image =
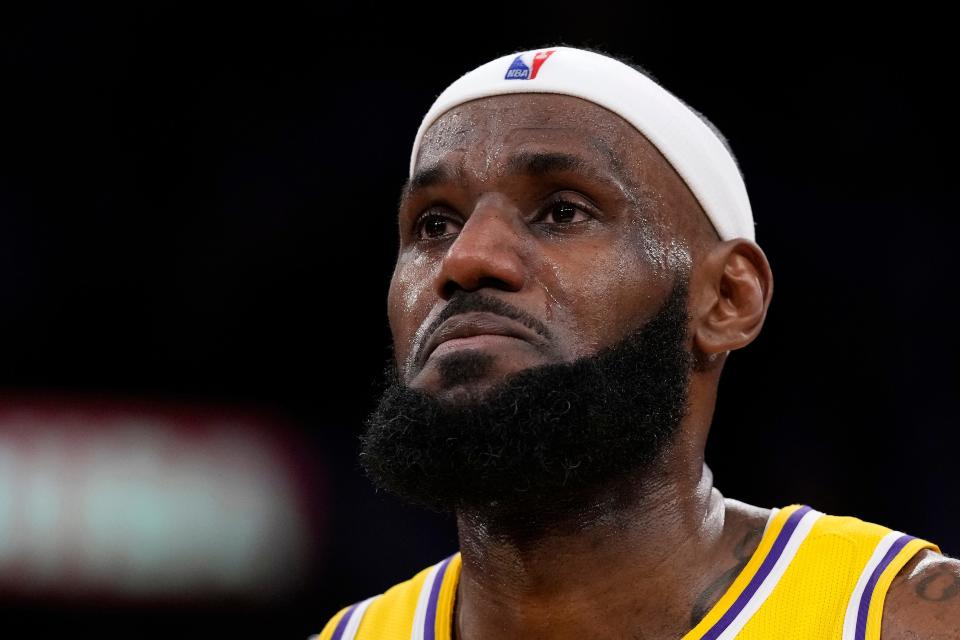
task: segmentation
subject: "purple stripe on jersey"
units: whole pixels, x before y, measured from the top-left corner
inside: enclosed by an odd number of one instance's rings
[[[902,535],[893,544],[873,571],[864,588],[859,605],[854,636],[855,640],[865,640],[865,635],[867,620],[871,598],[877,583],[882,573],[890,564],[896,556],[914,537],[907,535]]]
[[[351,606],[348,610],[342,617],[338,623],[331,637],[331,640],[341,640],[342,637],[347,626],[359,603]]]
[[[453,556],[451,556],[444,560],[436,574],[428,600],[426,612],[424,619],[424,640],[435,640],[435,633],[437,624],[436,617],[436,613],[440,589],[445,575],[446,570]]]
[[[769,574],[780,557],[803,516],[812,509],[808,506],[803,506],[789,516],[787,520],[757,572],[740,595],[715,625],[702,636],[701,640],[716,640],[743,609]]]

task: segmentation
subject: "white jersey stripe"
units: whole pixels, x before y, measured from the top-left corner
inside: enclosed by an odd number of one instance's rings
[[[796,555],[799,548],[816,522],[824,514],[811,509],[801,519],[786,545],[782,553],[767,576],[745,606],[727,628],[719,635],[717,640],[733,640],[772,592]]]
[[[898,531],[891,531],[880,540],[862,571],[848,602],[843,625],[842,640],[854,640],[855,636],[859,607],[865,588],[872,574],[893,545],[903,534]]]
[[[345,628],[342,636],[342,640],[354,640],[359,629],[360,624],[365,613],[370,604],[380,596],[378,595],[369,598],[359,603],[353,610],[350,618]]]
[[[426,612],[432,588],[442,563],[441,562],[434,565],[429,571],[424,582],[419,595],[412,628],[411,640],[424,640],[425,636],[425,624]]]

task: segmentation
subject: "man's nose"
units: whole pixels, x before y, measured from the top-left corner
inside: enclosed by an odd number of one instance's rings
[[[521,252],[525,226],[516,209],[499,198],[480,199],[444,256],[436,281],[437,292],[443,299],[449,299],[457,289],[472,291],[486,286],[515,292],[523,288],[525,267]]]

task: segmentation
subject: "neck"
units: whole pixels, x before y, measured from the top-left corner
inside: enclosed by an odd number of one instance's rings
[[[598,491],[563,518],[549,516],[547,528],[534,512],[523,518],[497,518],[486,512],[462,510],[456,515],[463,563],[456,601],[455,628],[459,640],[486,638],[680,637],[691,626],[690,622],[705,587],[711,583],[723,549],[735,544],[726,524],[724,499],[713,486],[712,475],[699,456],[677,455],[641,479],[633,478]],[[677,465],[683,459],[689,462],[685,467]]]

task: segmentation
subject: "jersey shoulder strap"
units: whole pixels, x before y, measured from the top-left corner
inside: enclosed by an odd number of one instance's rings
[[[330,619],[316,639],[321,640],[450,640],[450,631],[442,621],[451,622],[453,601],[456,589],[455,579],[461,558],[458,553],[416,574],[413,578],[398,584],[381,594],[344,608]]]
[[[756,640],[773,637],[786,639],[817,638],[833,640],[879,640],[883,603],[891,581],[916,553],[924,549],[940,550],[936,545],[877,524],[855,518],[819,514],[815,519],[776,583],[771,585],[767,596],[735,637],[741,640]]]
[[[869,551],[869,557],[858,574],[844,612],[842,640],[880,640],[882,615],[886,595],[893,580],[905,565],[919,552],[926,549],[941,553],[940,549],[936,544],[878,525],[863,522],[854,518],[837,518],[846,522],[853,529],[873,527],[874,531],[861,555]]]
[[[690,632],[685,635],[683,640],[729,640],[735,638],[784,638],[780,632],[765,636],[748,635],[756,620],[768,607],[768,602],[779,586],[814,528],[824,515],[804,505],[792,505],[781,509],[773,511],[757,547],[731,585],[711,609]]]

